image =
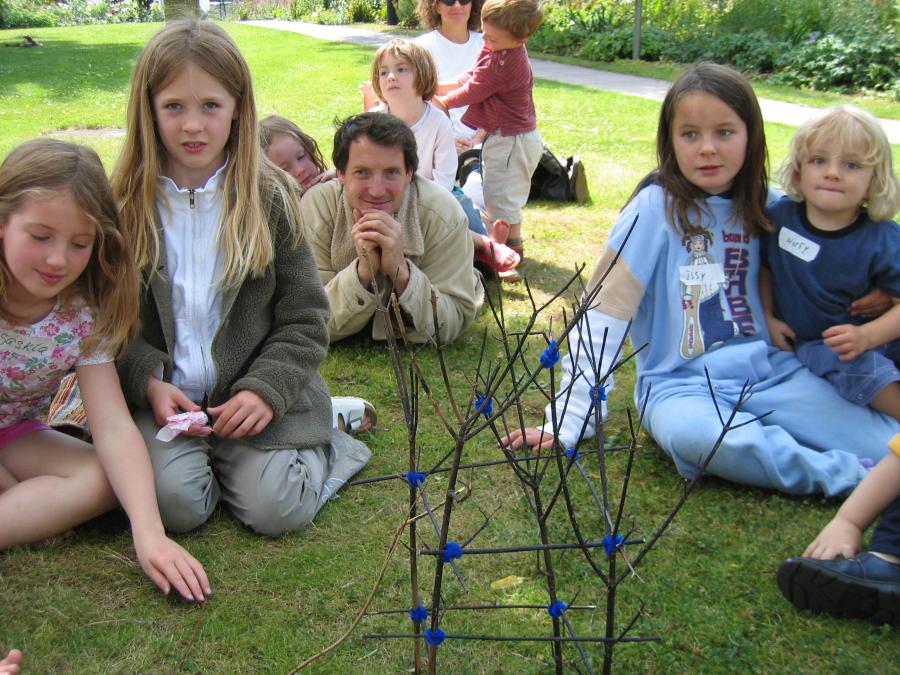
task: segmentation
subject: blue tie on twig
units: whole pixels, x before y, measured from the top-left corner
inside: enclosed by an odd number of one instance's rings
[[[547,348],[540,354],[540,364],[545,368],[551,369],[557,364],[560,358],[560,355],[557,342],[555,340],[551,340]]]
[[[427,620],[429,615],[427,610],[424,606],[420,604],[417,608],[411,608],[409,611],[409,616],[411,620],[416,623],[422,624]]]
[[[624,538],[622,534],[618,533],[614,537],[610,534],[605,535],[601,542],[602,543],[607,556],[613,555],[618,548],[622,545]]]
[[[493,412],[493,397],[486,397],[482,395],[477,395],[475,401],[475,411],[489,417]]]
[[[569,448],[564,450],[564,456],[576,462],[581,457],[581,453],[575,448]]]
[[[592,402],[596,404],[602,401],[607,400],[607,396],[605,386],[598,384],[590,387],[590,398]]]
[[[425,641],[430,646],[436,647],[443,643],[446,638],[446,635],[444,631],[440,629],[433,631],[430,628],[425,630]]]
[[[444,548],[443,557],[444,562],[449,562],[455,559],[461,558],[464,554],[463,548],[459,543],[451,541],[447,541]]]
[[[412,487],[417,488],[424,484],[426,480],[426,475],[427,474],[413,471],[409,471],[404,474],[405,481]]]
[[[558,598],[556,601],[547,607],[547,611],[549,615],[553,618],[559,618],[565,613],[568,608],[568,605]]]

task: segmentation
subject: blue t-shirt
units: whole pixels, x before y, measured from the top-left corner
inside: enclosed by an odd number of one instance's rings
[[[765,235],[762,248],[763,262],[772,270],[776,316],[790,325],[800,340],[819,340],[823,331],[832,326],[844,324],[861,324],[863,319],[851,316],[847,308],[851,303],[876,287],[895,297],[900,296],[900,228],[895,221],[873,221],[863,212],[851,226],[838,231],[823,231],[812,225],[806,217],[804,204],[783,197],[769,207],[769,214],[776,231]]]

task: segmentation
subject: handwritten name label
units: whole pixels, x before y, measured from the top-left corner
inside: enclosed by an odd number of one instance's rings
[[[32,354],[44,354],[52,350],[53,346],[51,342],[45,338],[25,337],[4,331],[0,331],[0,347],[4,347],[16,352]]]
[[[811,262],[816,258],[820,250],[820,246],[813,241],[783,226],[778,234],[778,243],[780,248],[785,251],[806,262]]]
[[[679,270],[681,283],[687,286],[703,285],[724,284],[726,280],[722,264],[718,263],[707,264],[680,266]]]

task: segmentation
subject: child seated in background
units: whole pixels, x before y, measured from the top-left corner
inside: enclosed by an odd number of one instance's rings
[[[846,105],[829,109],[801,126],[792,141],[790,156],[781,171],[781,183],[788,194],[769,208],[775,231],[764,238],[761,286],[772,343],[784,350],[794,350],[799,360],[815,373],[829,381],[844,398],[900,419],[900,303],[900,227],[890,219],[900,206],[900,188],[893,171],[890,145],[877,120],[868,113]],[[894,305],[881,316],[866,322],[849,314],[848,304],[875,286],[889,295]]]
[[[454,186],[458,162],[452,125],[449,118],[429,102],[433,96],[437,85],[436,67],[430,54],[425,48],[404,39],[394,39],[377,51],[373,61],[371,81],[374,93],[382,103],[373,110],[394,114],[412,130],[416,140],[418,163],[417,173],[451,191],[466,213],[477,259],[498,272],[513,269],[519,262],[519,255],[503,243],[493,241],[488,235],[480,214],[469,198]]]
[[[325,161],[315,140],[304,132],[292,120],[276,115],[270,115],[262,120],[259,127],[261,146],[266,155],[274,164],[294,178],[304,193],[315,184],[333,179],[337,176],[334,170],[328,170]]]
[[[888,443],[891,452],[872,469],[841,507],[836,515],[805,550],[804,557],[787,559],[779,568],[776,579],[784,596],[798,608],[849,618],[867,618],[880,623],[900,624],[900,433]],[[873,533],[868,550],[860,554],[863,533],[880,512],[881,517]]]
[[[533,75],[525,45],[528,38],[541,26],[543,9],[539,0],[486,0],[481,11],[484,47],[475,65],[455,82],[443,83],[438,87],[438,103],[449,108],[469,106],[461,121],[473,129],[483,128],[487,133],[481,154],[485,204],[489,219],[493,224],[492,235],[499,241],[503,241],[521,256],[523,252],[521,233],[522,208],[527,202],[533,173],[541,156],[543,143],[536,129],[536,116],[532,94]],[[519,281],[519,274],[512,270],[502,278],[509,281]]]

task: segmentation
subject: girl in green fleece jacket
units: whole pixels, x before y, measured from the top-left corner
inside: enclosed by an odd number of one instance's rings
[[[163,521],[170,530],[187,531],[206,522],[220,498],[241,521],[258,532],[273,535],[305,527],[337,488],[368,461],[369,449],[338,431],[333,434],[329,393],[317,370],[326,353],[328,306],[314,262],[299,225],[297,191],[288,178],[263,158],[260,150],[252,84],[247,64],[228,34],[211,22],[191,20],[170,23],[151,39],[140,56],[133,75],[125,147],[113,174],[113,186],[142,276],[141,333],[119,365],[124,392],[137,411],[134,418],[150,447]],[[183,434],[166,443],[155,437],[173,414],[204,411],[210,419],[193,423]]]

